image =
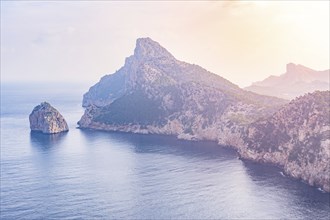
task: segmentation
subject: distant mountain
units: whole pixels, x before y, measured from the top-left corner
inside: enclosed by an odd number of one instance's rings
[[[320,187],[329,192],[330,190],[330,91],[316,92],[297,98],[286,105],[273,115],[266,119],[260,120],[249,125],[244,141],[245,145],[238,146],[240,155],[245,158],[251,159],[255,161],[272,163],[280,166],[284,168],[285,173],[293,177],[301,179],[312,185]]]
[[[288,63],[286,69],[286,73],[279,76],[271,76],[262,81],[253,83],[251,86],[245,88],[246,90],[254,92],[260,94],[274,96],[291,100],[292,99],[306,93],[311,92],[318,90],[322,91],[324,90],[328,90],[330,86],[329,81],[330,79],[329,70],[319,71],[313,70],[304,66],[291,63]]]
[[[262,117],[268,116],[286,102],[281,99],[259,95],[241,89],[227,80],[198,66],[179,61],[158,43],[148,38],[137,39],[134,55],[126,58],[125,65],[114,74],[104,76],[98,83],[90,88],[83,98],[83,106],[86,107],[86,112],[79,122],[79,127],[105,130],[175,135],[179,138],[191,140],[212,140],[228,144],[231,140],[231,133],[240,133],[246,125]]]

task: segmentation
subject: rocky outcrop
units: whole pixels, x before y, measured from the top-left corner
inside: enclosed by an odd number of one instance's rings
[[[297,98],[282,108],[272,116],[266,119],[255,122],[249,125],[244,141],[244,145],[236,146],[241,157],[255,161],[275,164],[283,168],[286,174],[295,178],[301,179],[305,181],[309,184],[323,188],[325,191],[330,192],[330,92],[326,91],[320,92],[318,91],[313,93]]]
[[[271,76],[262,81],[253,83],[251,86],[245,88],[246,90],[265,95],[270,95],[290,100],[309,92],[313,92],[317,90],[325,90],[329,89],[329,70],[319,71],[314,70],[298,64],[289,63],[286,67],[286,72],[279,76]]]
[[[38,131],[47,134],[52,134],[61,132],[65,132],[69,130],[68,126],[65,120],[61,114],[53,107],[48,103],[44,102],[34,108],[32,112],[29,116],[30,126],[31,131]]]

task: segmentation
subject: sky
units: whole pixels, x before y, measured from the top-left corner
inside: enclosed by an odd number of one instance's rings
[[[329,1],[181,1],[123,1],[1,1],[1,82],[86,82],[94,85],[103,75],[113,73],[124,65],[125,58],[133,54],[136,38],[149,37],[158,42],[174,55],[177,59],[198,65],[225,78],[242,87],[249,85],[253,82],[262,80],[270,75],[279,75],[284,73],[286,64],[291,62],[319,70],[329,69]]]

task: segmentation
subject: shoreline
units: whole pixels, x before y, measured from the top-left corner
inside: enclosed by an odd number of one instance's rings
[[[330,191],[326,191],[323,186],[317,185],[312,185],[307,182],[309,181],[304,180],[301,178],[296,178],[288,173],[285,172],[284,166],[274,163],[265,161],[255,160],[248,158],[243,157],[239,152],[239,148],[237,147],[232,146],[228,145],[223,145],[219,144],[219,142],[212,140],[202,140],[192,139],[190,140],[179,138],[173,134],[168,134],[146,133],[141,133],[129,131],[111,130],[102,129],[102,128],[96,129],[98,128],[82,127],[78,126],[75,128],[80,130],[87,131],[93,131],[109,133],[130,134],[136,135],[151,136],[155,136],[153,137],[159,136],[165,138],[169,138],[172,140],[178,141],[182,141],[187,143],[191,142],[196,143],[203,143],[213,144],[221,148],[229,149],[236,153],[237,157],[237,159],[243,162],[251,162],[260,165],[265,165],[275,167],[280,169],[281,170],[280,175],[281,175],[286,178],[289,178],[295,181],[301,182],[320,191],[324,193],[328,193],[330,196]]]

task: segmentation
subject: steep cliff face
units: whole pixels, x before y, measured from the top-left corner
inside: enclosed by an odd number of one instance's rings
[[[244,139],[245,144],[238,147],[239,152],[242,157],[256,161],[272,163],[281,166],[287,174],[295,178],[301,179],[307,182],[311,185],[319,186],[329,192],[330,190],[330,92],[326,91],[320,92],[319,91],[297,98],[286,105],[273,115],[267,119],[258,121],[253,123],[248,127],[246,135]]]
[[[30,126],[31,131],[39,131],[46,134],[50,134],[68,131],[69,129],[67,124],[65,120],[61,114],[53,107],[48,103],[44,102],[39,105],[35,107],[29,116]]]
[[[105,76],[84,95],[83,104],[86,108],[85,114],[78,123],[80,127],[116,131],[122,131],[138,133],[149,133],[174,135],[179,138],[191,140],[214,140],[225,145],[237,140],[246,125],[261,117],[268,116],[286,102],[276,98],[258,95],[241,89],[227,80],[200,67],[177,60],[164,48],[149,38],[137,39],[136,47],[133,55],[127,58],[124,66],[114,74]]]

